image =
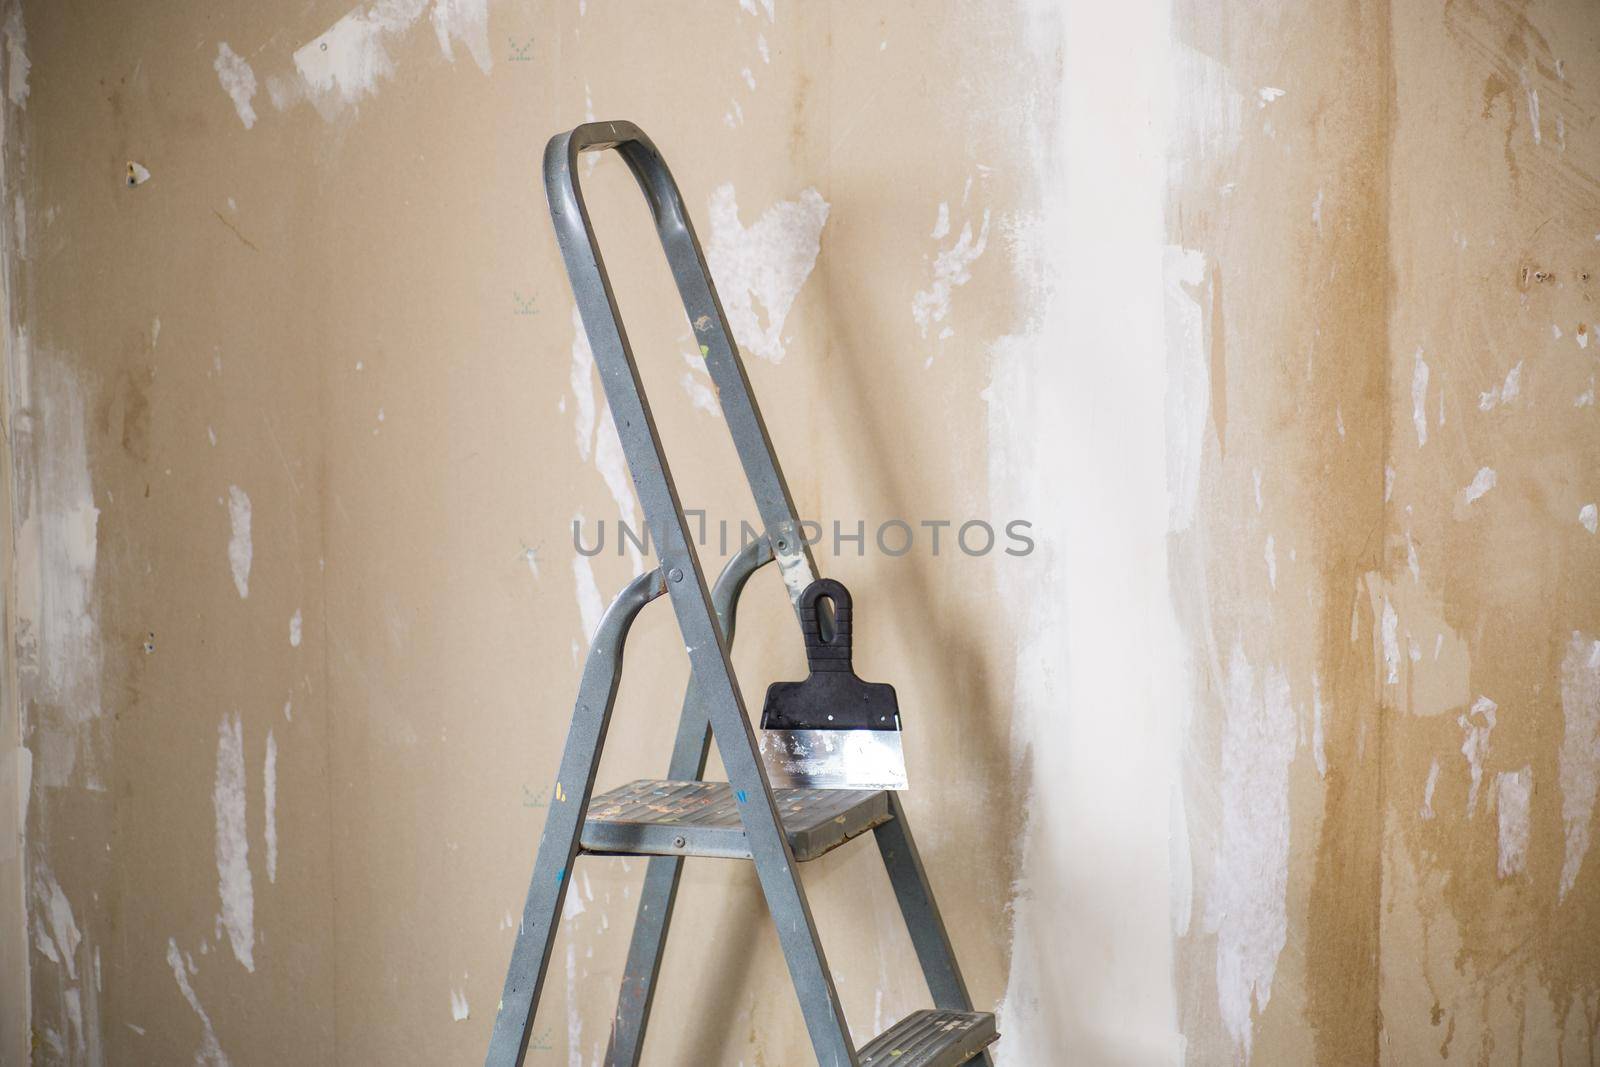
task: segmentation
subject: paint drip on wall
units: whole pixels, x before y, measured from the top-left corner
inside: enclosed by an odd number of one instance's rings
[[[1470,779],[1467,808],[1469,818],[1475,814],[1483,777],[1483,763],[1488,750],[1489,740],[1497,721],[1498,704],[1487,696],[1479,695],[1467,713],[1457,718],[1464,735],[1461,751],[1468,764]]]
[[[275,883],[278,857],[278,839],[276,813],[277,785],[277,745],[273,731],[269,727],[263,769],[263,796],[265,816],[264,835],[266,850],[266,862],[269,882]]]
[[[201,1023],[201,1045],[195,1056],[196,1067],[231,1067],[230,1061],[221,1048],[210,1017],[201,1004],[190,982],[190,975],[197,971],[193,961],[179,951],[175,939],[169,938],[166,958],[181,994]]]
[[[246,781],[241,720],[237,712],[224,717],[220,725],[213,799],[216,825],[215,848],[220,904],[219,924],[226,933],[234,955],[247,971],[254,971],[253,951],[254,929],[252,880],[248,857]]]
[[[241,122],[247,130],[253,127],[256,117],[252,102],[257,89],[256,77],[250,65],[245,59],[234,52],[227,42],[220,42],[217,55],[213,65],[222,86],[232,100]]]
[[[37,854],[30,862],[29,872],[33,947],[56,966],[55,991],[62,1008],[61,1029],[45,1024],[39,1032],[45,1043],[60,1062],[98,1067],[103,1063],[95,955],[77,924],[69,899],[48,864]],[[36,982],[44,975],[36,970],[34,976]]]
[[[1515,772],[1497,774],[1495,785],[1498,826],[1498,876],[1503,879],[1523,873],[1526,868],[1530,826],[1530,801],[1533,785],[1532,769],[1527,766]]]
[[[1207,911],[1207,928],[1217,936],[1216,978],[1221,1015],[1228,1032],[1248,1060],[1253,1037],[1252,1011],[1266,1010],[1279,957],[1287,938],[1287,894],[1290,839],[1289,772],[1297,742],[1297,727],[1287,676],[1277,667],[1268,667],[1259,680],[1241,644],[1234,644],[1227,673],[1221,757],[1221,831]]]
[[[1561,669],[1561,700],[1564,724],[1558,763],[1564,836],[1564,854],[1559,893],[1563,900],[1575,886],[1591,843],[1590,828],[1600,790],[1600,640],[1574,630],[1567,646]]]
[[[228,545],[228,557],[233,580],[240,597],[247,598],[249,594],[249,581],[252,564],[253,550],[251,525],[252,521],[251,501],[247,493],[237,486],[229,486],[228,505],[230,525],[230,539]]]

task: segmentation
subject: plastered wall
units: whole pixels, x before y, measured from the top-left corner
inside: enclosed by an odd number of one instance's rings
[[[1600,784],[1600,605],[1594,322],[1599,15],[1586,3],[829,4],[384,3],[356,6],[22,4],[2,10],[6,656],[0,707],[0,1063],[473,1063],[483,1052],[588,636],[605,603],[648,559],[617,548],[616,519],[640,520],[547,223],[537,166],[547,136],[590,117],[633,119],[653,135],[684,189],[801,512],[824,523],[819,562],[856,593],[859,670],[900,690],[913,784],[906,803],[976,1001],[1001,1013],[1000,1063],[1589,1063],[1600,1055],[1600,880],[1589,846]],[[811,1060],[754,875],[739,865],[689,862],[646,1062],[787,1065]],[[610,159],[584,169],[591,206],[683,497],[708,513],[707,569],[727,554],[716,524],[753,517],[718,412],[626,168]],[[577,870],[529,1063],[600,1062],[643,865],[593,860]],[[864,845],[807,865],[806,883],[853,1030],[862,1042],[926,1001],[888,884]],[[651,608],[635,628],[601,786],[661,774],[687,670],[670,613]],[[749,703],[804,662],[779,580],[764,571],[747,592],[734,659]],[[964,552],[952,530],[969,520],[1030,522],[1031,553]],[[872,532],[897,518],[919,533],[908,554],[879,551]]]

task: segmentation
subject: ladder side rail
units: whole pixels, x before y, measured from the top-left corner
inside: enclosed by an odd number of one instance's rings
[[[657,553],[668,579],[668,591],[685,643],[697,691],[703,695],[711,726],[739,806],[740,816],[820,1067],[857,1067],[858,1062],[839,999],[780,818],[699,560],[692,548],[689,530],[575,176],[578,151],[645,145],[644,135],[627,123],[595,124],[616,139],[574,136],[590,127],[554,137],[545,150],[545,176],[553,222],[579,310]],[[633,149],[636,163],[665,172],[665,165],[654,150]],[[652,185],[641,186],[650,197]]]
[[[649,138],[631,122],[600,122],[579,126],[569,134],[573,153],[615,148],[628,165],[648,202],[657,231],[693,334],[718,392],[720,405],[792,602],[820,576],[767,430],[683,199],[667,165]],[[574,232],[588,220],[575,214],[557,222],[558,231],[564,224]],[[552,170],[545,170],[552,204],[558,199]],[[574,188],[570,173],[559,180]]]
[[[667,591],[664,571],[657,569],[634,578],[609,607],[596,630],[585,665],[575,709],[553,791],[486,1058],[486,1067],[518,1067],[526,1052],[573,866],[580,850],[580,838],[616,696],[625,641],[631,625],[644,606]]]
[[[889,791],[888,795],[891,818],[874,828],[874,836],[935,1006],[939,1009],[970,1012],[974,1010],[971,999],[908,822],[902,800],[897,792]],[[992,1060],[987,1049],[966,1062],[984,1067],[992,1067]]]
[[[682,871],[683,857],[657,856],[649,859],[640,895],[618,1005],[604,1061],[605,1067],[638,1067]],[[705,709],[692,678],[686,692],[667,778],[674,781],[700,780],[704,774],[711,736]],[[765,536],[755,539],[727,562],[713,589],[713,601],[727,644],[733,646],[738,600],[751,576],[774,559],[769,539]]]

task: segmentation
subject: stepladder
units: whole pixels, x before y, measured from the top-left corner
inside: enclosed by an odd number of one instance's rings
[[[989,1047],[997,1038],[994,1014],[975,1011],[911,831],[903,798],[895,790],[772,788],[729,656],[740,596],[752,574],[775,562],[793,604],[820,578],[680,193],[659,151],[637,126],[621,121],[588,123],[552,138],[544,154],[544,179],[555,234],[646,522],[657,565],[631,581],[606,610],[591,640],[490,1042],[486,1067],[517,1067],[526,1055],[573,869],[580,857],[648,856],[605,1060],[606,1067],[634,1067],[645,1062],[645,1038],[685,857],[716,857],[753,863],[801,1009],[810,1048],[787,1051],[782,1062],[827,1067],[993,1067]],[[580,155],[615,150],[631,170],[649,206],[660,242],[759,512],[760,535],[728,561],[714,585],[707,583],[665,455],[578,181]],[[855,1047],[802,883],[802,865],[871,831],[927,984],[932,1007],[916,1011],[861,1047]],[[595,795],[597,770],[612,718],[628,631],[646,604],[665,595],[672,607],[691,664],[666,778],[638,781]],[[703,780],[713,738],[727,772],[726,783]]]

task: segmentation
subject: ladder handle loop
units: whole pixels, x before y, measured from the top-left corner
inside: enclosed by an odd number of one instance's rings
[[[628,351],[626,334],[579,183],[576,164],[581,153],[615,150],[623,158],[645,197],[689,324],[716,389],[723,415],[796,613],[800,596],[819,575],[746,375],[725,313],[679,189],[663,157],[648,136],[630,121],[589,122],[552,138],[544,151],[544,182],[558,244],[567,263],[580,316],[607,389],[632,373],[607,354]],[[648,417],[650,408],[639,380],[633,384]]]

